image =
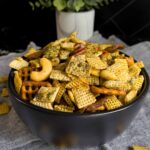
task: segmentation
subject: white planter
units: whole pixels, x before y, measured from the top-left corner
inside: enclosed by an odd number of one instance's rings
[[[92,10],[83,12],[60,12],[56,11],[56,16],[57,34],[57,38],[60,38],[68,36],[69,34],[73,32],[77,32],[78,34],[78,38],[85,40],[89,39],[93,34],[94,26],[95,11],[93,8]]]

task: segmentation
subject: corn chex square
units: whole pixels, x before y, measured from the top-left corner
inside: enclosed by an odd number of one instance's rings
[[[59,90],[55,99],[56,102],[59,103],[60,103],[61,98],[65,92],[66,90],[66,83],[62,83],[61,85],[60,83]]]
[[[59,57],[61,60],[65,60],[68,59],[70,52],[66,50],[60,50]]]
[[[143,75],[138,76],[137,78],[133,78],[131,81],[132,87],[133,89],[139,91],[142,87],[144,80],[144,79]]]
[[[107,67],[107,63],[105,63],[98,57],[89,57],[91,58],[87,58],[87,62],[88,62],[90,66],[96,69],[106,69]]]
[[[18,70],[22,68],[26,67],[30,64],[21,57],[19,57],[14,60],[10,62],[9,67],[14,69]]]
[[[63,96],[64,99],[69,106],[73,107],[74,106],[70,98],[67,93],[64,93]]]
[[[91,75],[90,77],[87,77],[87,82],[88,80],[89,85],[100,85],[100,81],[99,77]]]
[[[114,96],[106,96],[106,100],[104,104],[107,110],[112,110],[118,108],[122,106],[122,103],[118,100],[116,96],[112,95]]]
[[[79,109],[80,109],[89,105],[96,102],[96,99],[93,94],[89,91],[85,89],[77,88],[79,89],[74,88],[73,90],[72,88],[72,92],[75,98],[76,104]]]
[[[126,60],[127,59],[115,59],[115,63],[107,68],[107,71],[109,71],[113,73],[117,76],[117,80],[125,81],[129,81],[130,80],[129,71],[128,64]]]
[[[70,79],[66,74],[66,73],[60,70],[52,70],[51,74],[50,75],[50,79],[58,80],[63,81],[70,81]]]
[[[73,112],[74,111],[74,107],[67,106],[65,105],[55,105],[54,108],[55,111],[68,112]]]
[[[86,83],[84,83],[88,81],[84,81],[84,78],[83,81],[80,77],[80,79],[78,78],[76,79],[75,79],[71,81],[68,83],[67,82],[66,88],[71,89],[71,88],[75,88],[81,86],[83,87],[81,88],[89,89],[89,85]],[[85,80],[86,80],[86,79],[85,78]]]

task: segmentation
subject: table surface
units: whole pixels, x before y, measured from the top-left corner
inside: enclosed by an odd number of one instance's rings
[[[51,145],[46,144],[37,137],[33,135],[20,119],[17,115],[13,108],[12,108],[9,114],[1,116],[0,117],[0,150],[54,150],[58,149]],[[105,150],[127,150],[129,146],[132,146],[133,144],[142,145],[147,145],[150,149],[150,89],[149,91],[146,98],[146,99],[142,108],[136,117],[131,124],[124,133],[109,143],[107,143],[104,147]],[[146,68],[148,72],[149,75],[150,73],[150,42],[146,40],[146,42],[139,43],[135,45],[128,47],[123,51],[129,55],[133,55],[137,60],[143,60]],[[9,53],[8,55],[0,57],[0,75],[6,75],[8,74],[10,69],[9,69],[8,65],[11,60],[20,55],[22,54],[20,53]],[[93,37],[89,40],[93,42],[104,43],[110,42],[113,43],[118,43],[122,42],[117,37],[113,36],[109,37],[108,39],[104,39],[98,32],[95,32],[93,36]],[[83,149],[86,150],[97,150],[101,148],[97,147],[87,147]],[[6,101],[10,102],[8,98],[0,97],[0,101]],[[32,46],[36,46],[31,42],[28,47]],[[80,148],[76,148],[75,150],[80,150]],[[0,88],[4,87],[0,84]],[[67,149],[70,150],[74,150],[72,149]]]

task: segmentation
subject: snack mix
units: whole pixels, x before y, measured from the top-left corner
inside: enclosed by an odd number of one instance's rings
[[[119,50],[124,48],[124,44],[104,44],[92,43],[78,39],[75,32],[68,37],[60,39],[50,43],[44,47],[39,50],[33,48],[29,49],[27,53],[23,57],[19,57],[14,60],[10,62],[9,66],[14,69],[14,84],[16,91],[22,100],[37,106],[42,107],[46,109],[57,111],[66,112],[77,112],[81,113],[88,112],[99,112],[108,111],[122,107],[134,101],[137,95],[141,89],[144,81],[144,77],[140,74],[143,67],[144,69],[144,65],[142,61],[135,62],[133,57],[122,54]]]

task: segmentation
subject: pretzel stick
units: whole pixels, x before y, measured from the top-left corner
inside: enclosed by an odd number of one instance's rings
[[[90,112],[94,112],[100,109],[100,110],[104,110],[105,109],[104,104],[107,99],[106,98],[102,98],[98,100],[94,103],[88,106],[85,110],[85,111]]]
[[[115,45],[114,45],[111,47],[106,48],[105,51],[112,52],[116,51],[118,49],[123,49],[125,47],[124,44],[117,44]]]
[[[126,92],[122,90],[109,89],[101,87],[91,86],[91,91],[95,94],[100,94],[113,95],[126,95]]]

